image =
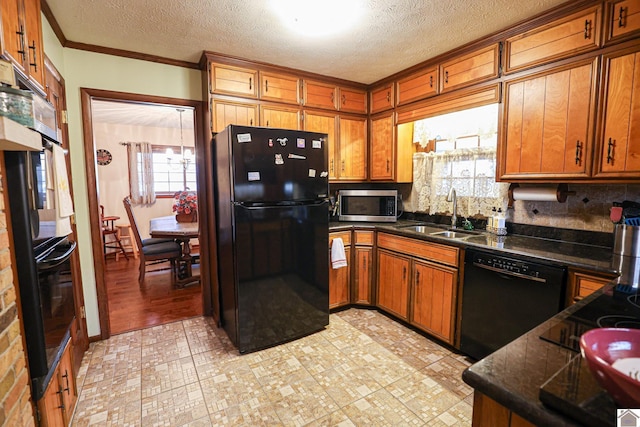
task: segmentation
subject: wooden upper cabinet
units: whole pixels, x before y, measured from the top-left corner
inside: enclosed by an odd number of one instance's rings
[[[395,175],[394,147],[395,143],[394,132],[393,113],[374,118],[371,118],[371,139],[370,150],[371,154],[370,165],[370,180],[385,180],[389,181],[394,179]]]
[[[304,111],[304,130],[314,132],[326,133],[328,136],[328,141],[325,142],[328,152],[328,156],[329,180],[333,180],[337,178],[337,158],[336,158],[338,138],[337,131],[337,122],[338,120],[337,113],[328,112]]]
[[[258,106],[254,104],[250,104],[223,100],[212,100],[212,132],[216,133],[221,131],[227,126],[231,124],[245,126],[258,126]]]
[[[294,104],[300,104],[300,81],[297,77],[288,75],[264,72],[260,72],[261,91],[260,96],[261,100],[266,100]]]
[[[440,65],[440,74],[441,88],[440,92],[445,92],[496,78],[499,76],[499,44],[495,44],[490,46],[480,49],[445,62]]]
[[[435,95],[438,93],[438,68],[430,68],[418,72],[397,81],[397,105],[400,106],[415,101]]]
[[[3,41],[2,50],[4,54],[14,65],[19,72],[33,82],[37,88],[43,91],[45,86],[44,67],[44,56],[41,21],[41,8],[39,0],[3,0],[1,10]]]
[[[307,80],[303,80],[303,105],[306,107],[311,107],[335,110],[337,110],[337,89],[335,85],[326,83]]]
[[[640,30],[640,0],[618,0],[607,2],[608,12],[608,21],[607,40],[616,40],[632,36]]]
[[[258,71],[253,69],[243,68],[222,64],[216,64],[211,64],[210,74],[211,93],[233,95],[245,97],[257,98],[258,94]]]
[[[568,57],[587,51],[599,48],[601,37],[601,6],[594,6],[549,23],[522,34],[517,35],[507,39],[505,47],[506,53],[505,74]]]
[[[336,175],[339,180],[356,180],[361,181],[367,179],[367,118],[346,117],[341,116],[339,120],[339,141],[338,164],[336,164]]]
[[[349,112],[365,114],[367,113],[367,92],[363,90],[351,89],[341,87],[339,90],[339,98],[338,109],[343,112]]]
[[[603,104],[601,125],[603,129],[599,142],[599,159],[597,171],[598,176],[614,178],[637,178],[640,174],[640,96],[640,46],[636,46],[632,51],[626,50],[619,53],[605,56],[605,71]]]
[[[300,109],[272,106],[261,106],[260,109],[261,115],[260,120],[261,126],[265,127],[298,130],[300,129]]]
[[[591,169],[591,158],[593,135],[595,87],[598,60],[595,58],[590,60],[524,78],[506,82],[505,112],[503,125],[502,158],[500,164],[504,169],[501,174],[502,178],[538,179],[555,177],[570,178],[589,177]]]
[[[371,113],[375,113],[388,110],[394,107],[394,83],[389,83],[382,86],[373,89],[370,93],[370,99]]]

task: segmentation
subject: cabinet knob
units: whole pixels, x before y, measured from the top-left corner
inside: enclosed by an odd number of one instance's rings
[[[589,19],[585,20],[584,37],[584,39],[590,39],[591,37],[591,20],[587,20]]]
[[[388,91],[387,94],[387,102],[390,103],[390,91]]]
[[[389,172],[390,170],[390,164],[388,158],[386,161],[386,171]]]
[[[433,88],[433,75],[430,75],[429,80],[430,78],[430,88]],[[448,77],[448,74],[447,75]]]
[[[607,164],[613,164],[614,157],[614,148],[615,144],[611,137],[610,139],[609,137],[608,141],[607,160]]]
[[[419,285],[420,281],[420,273],[418,270],[416,273],[416,285]]]
[[[26,54],[24,36],[24,26],[20,25],[16,34],[19,36],[18,39],[19,44],[17,52],[22,56],[22,60],[25,61],[26,59]]]
[[[403,281],[406,280],[406,275],[407,271],[406,270],[406,266],[403,266]]]
[[[448,71],[449,70],[445,71],[445,83],[448,83]]]
[[[249,89],[252,90],[252,79],[250,76],[249,81]]]
[[[265,80],[265,92],[268,92],[268,80]]]
[[[342,95],[342,104],[345,105],[346,103],[346,96],[344,95]]]
[[[576,143],[575,163],[576,165],[580,164],[580,162],[582,154],[582,145],[580,141],[578,139]]]
[[[33,40],[31,45],[28,46],[30,51],[32,52],[33,58],[33,62],[30,62],[29,65],[34,68],[35,73],[36,72],[38,71],[37,66],[37,59],[36,55],[37,55],[35,40]]]
[[[626,23],[628,10],[628,7],[625,7],[621,6],[619,10],[618,21],[618,26],[619,28],[626,27]]]

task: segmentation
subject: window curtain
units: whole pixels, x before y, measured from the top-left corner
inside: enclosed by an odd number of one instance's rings
[[[153,156],[151,144],[146,142],[141,143],[127,142],[130,177],[130,188],[131,200],[133,204],[152,204],[156,200],[154,188],[153,171]]]
[[[493,207],[506,209],[509,183],[495,183],[496,153],[496,148],[478,147],[470,149],[459,149],[438,153],[433,152],[425,153],[415,153],[413,157],[413,168],[414,182],[409,199],[405,201],[405,210],[410,211],[427,213],[431,215],[452,213],[452,203],[446,200],[451,187],[456,189],[458,210],[457,215],[467,217],[477,215],[489,216]]]

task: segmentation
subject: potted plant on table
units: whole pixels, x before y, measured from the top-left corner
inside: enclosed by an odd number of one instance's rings
[[[174,198],[173,210],[176,214],[176,222],[195,222],[198,220],[197,215],[197,196],[195,192],[191,191],[182,191],[175,193]]]

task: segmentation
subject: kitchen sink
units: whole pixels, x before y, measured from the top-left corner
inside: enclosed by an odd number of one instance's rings
[[[475,235],[475,233],[471,233],[461,230],[446,230],[444,231],[435,232],[429,233],[429,234],[433,236],[437,236],[449,238],[454,239],[460,239],[469,237],[473,235]]]
[[[411,225],[413,226],[400,227],[404,230],[408,230],[420,233],[427,234],[432,234],[442,229],[433,226],[419,225]]]
[[[440,237],[455,239],[461,239],[473,236],[482,235],[479,232],[460,229],[446,229],[444,230],[440,227],[436,225],[414,225],[410,226],[400,227],[404,230],[408,230],[423,234]]]

